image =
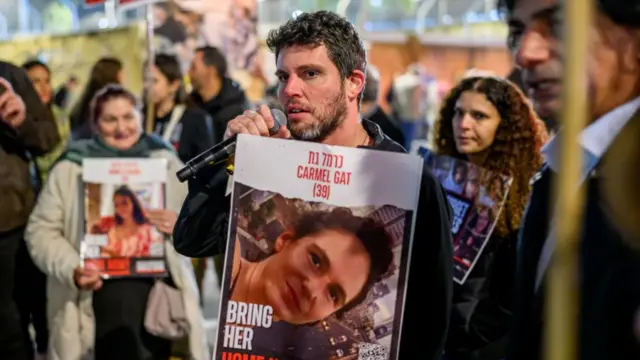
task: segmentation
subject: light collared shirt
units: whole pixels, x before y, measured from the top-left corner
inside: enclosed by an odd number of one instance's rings
[[[589,154],[588,160],[592,155],[598,162],[608,149],[622,129],[631,119],[634,114],[640,107],[640,97],[637,98],[618,107],[598,119],[582,131],[580,138],[580,143],[584,151]],[[555,172],[559,172],[560,143],[556,135],[542,148],[542,153],[548,166]]]
[[[584,152],[584,164],[581,182],[585,181],[588,176],[594,169],[620,132],[640,108],[640,97],[638,97],[614,109],[601,117],[584,129],[580,136],[580,144]],[[555,238],[552,236],[554,232],[553,229],[548,236],[543,247],[537,269],[535,290],[537,290],[541,284],[547,269],[550,263],[552,255],[555,249]],[[546,164],[555,172],[559,172],[560,168],[559,160],[560,152],[560,144],[556,135],[542,148],[542,153],[545,158]]]

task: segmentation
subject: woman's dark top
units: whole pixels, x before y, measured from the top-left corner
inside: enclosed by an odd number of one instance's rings
[[[512,312],[512,292],[514,288],[514,277],[516,266],[516,252],[517,230],[513,230],[508,237],[504,238],[493,235],[490,239],[472,271],[463,285],[454,284],[453,301],[453,307],[450,320],[450,327],[446,344],[444,360],[499,360],[504,358],[506,353],[507,338]]]
[[[195,107],[187,107],[179,122],[173,130],[169,140],[176,150],[181,161],[186,162],[213,146],[214,133],[213,135],[213,124],[210,116],[204,111]],[[154,133],[161,137],[163,136],[165,129],[168,125],[175,107],[173,111],[162,117],[156,117],[154,125]]]
[[[93,294],[93,308],[96,322],[95,355],[95,360],[168,360],[171,354],[172,342],[149,334],[143,326],[148,297],[154,283],[154,279],[111,279],[104,281],[104,286]]]

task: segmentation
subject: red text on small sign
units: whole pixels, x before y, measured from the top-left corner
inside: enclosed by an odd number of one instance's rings
[[[307,165],[301,165],[297,167],[297,178],[305,180],[309,180],[314,182],[312,193],[313,197],[328,200],[331,194],[331,184],[342,185],[350,185],[352,172],[340,170],[344,165],[344,156],[339,154],[326,153],[322,153],[314,151],[309,151]]]

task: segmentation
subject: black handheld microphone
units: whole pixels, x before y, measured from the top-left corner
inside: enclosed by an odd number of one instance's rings
[[[235,135],[215,145],[187,162],[183,168],[175,174],[180,182],[183,182],[192,177],[201,169],[204,167],[214,165],[227,160],[235,153],[236,135]],[[281,111],[277,109],[271,109],[271,113],[274,119],[274,126],[269,131],[270,136],[274,135],[279,131],[281,126],[287,126],[287,119],[285,114]]]

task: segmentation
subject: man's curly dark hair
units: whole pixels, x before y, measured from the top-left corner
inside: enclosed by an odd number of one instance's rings
[[[366,53],[362,42],[354,26],[346,19],[335,13],[328,11],[318,11],[309,13],[304,13],[295,18],[288,21],[278,28],[269,32],[266,42],[268,47],[277,57],[282,50],[295,45],[314,47],[324,45],[330,58],[338,69],[342,80],[349,76],[355,69],[366,73]]]
[[[456,103],[462,94],[468,91],[484,94],[489,102],[493,104],[501,118],[493,143],[490,147],[484,164],[476,164],[488,170],[513,177],[513,183],[510,189],[504,210],[502,211],[495,230],[499,236],[507,236],[518,227],[530,194],[530,179],[544,162],[540,150],[549,138],[545,126],[535,113],[529,101],[516,85],[505,79],[489,77],[472,77],[464,79],[450,91],[443,103],[435,128],[435,147],[438,154],[445,155],[460,159],[468,158],[456,150],[453,129],[453,120],[456,109]]]

